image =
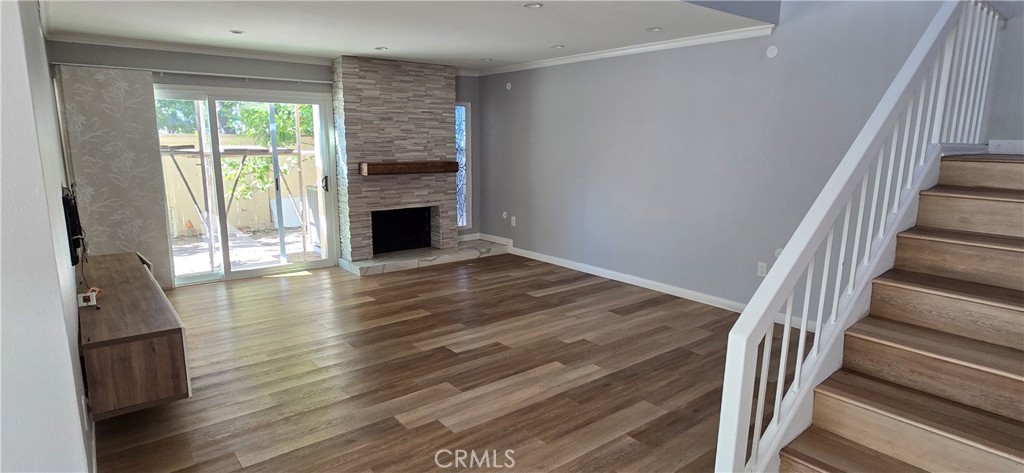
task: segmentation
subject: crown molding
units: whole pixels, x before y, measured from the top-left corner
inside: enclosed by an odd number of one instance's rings
[[[775,25],[761,25],[746,28],[624,47],[497,67],[480,70],[466,69],[457,69],[456,76],[477,77],[567,64],[678,48],[771,35]],[[47,41],[57,41],[189,53],[274,61],[331,66],[334,59],[310,56],[195,45],[187,45],[147,40],[138,40],[103,36],[60,33],[46,33]],[[41,17],[46,18],[47,2],[41,2]]]
[[[188,45],[147,40],[130,39],[91,35],[85,35],[62,33],[48,33],[44,36],[49,41],[81,43],[108,46],[187,53],[213,55],[239,58],[331,66],[333,59],[327,58],[237,49],[208,46]]]
[[[751,38],[770,35],[775,26],[769,24],[728,31],[711,33],[670,40],[579,54],[557,58],[541,60],[486,69],[479,71],[478,75],[484,76],[547,67],[649,52],[728,41]]]

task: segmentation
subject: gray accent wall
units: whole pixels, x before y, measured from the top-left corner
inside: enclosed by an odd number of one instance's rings
[[[1018,2],[994,2],[995,7],[1009,17],[1005,30],[1001,31],[997,37],[997,44],[994,52],[988,101],[987,138],[995,140],[1024,140],[1024,3]]]
[[[165,289],[172,289],[174,276],[168,226],[167,209],[162,162],[154,105],[155,100],[151,73],[145,71],[74,66],[59,66],[59,86],[66,143],[75,183],[81,220],[90,254],[99,255],[126,252],[137,252],[152,262],[154,279]]]
[[[482,197],[475,217],[481,232],[513,239],[515,247],[615,271],[745,304],[763,278],[755,276],[757,261],[773,263],[775,250],[784,246],[940,6],[938,2],[787,2],[782,3],[780,25],[771,36],[612,58],[482,77],[480,81],[481,125],[476,135],[481,145],[479,186]],[[774,60],[765,56],[769,44],[781,49]],[[516,228],[501,216],[504,210],[518,219]]]

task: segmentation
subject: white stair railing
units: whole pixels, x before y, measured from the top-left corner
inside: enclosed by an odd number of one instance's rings
[[[864,314],[855,312],[854,303],[870,282],[869,268],[876,266],[886,242],[896,233],[898,213],[911,203],[925,167],[926,150],[935,143],[978,143],[981,135],[996,30],[1005,17],[984,1],[945,1],[898,73],[729,334],[716,463],[717,472],[764,471],[781,450],[784,432],[795,417],[797,404],[810,395],[826,355],[843,330]]]

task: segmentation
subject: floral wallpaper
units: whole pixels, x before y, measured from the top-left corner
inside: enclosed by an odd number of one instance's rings
[[[173,278],[171,269],[164,186],[156,123],[152,77],[150,72],[69,66],[60,66],[59,71],[63,123],[78,196],[79,209],[90,253],[95,255],[131,251],[136,251],[152,262],[155,279],[164,287],[171,288]]]

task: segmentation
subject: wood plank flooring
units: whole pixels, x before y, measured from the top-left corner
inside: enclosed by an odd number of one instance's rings
[[[517,256],[505,255],[359,279],[339,269],[180,288],[167,294],[186,325],[193,390],[192,398],[96,423],[99,471],[440,471],[468,469],[456,464],[442,470],[434,464],[437,450],[471,450],[506,464],[505,451],[514,449],[515,471],[710,471],[713,467],[727,333],[738,315],[728,311]]]

